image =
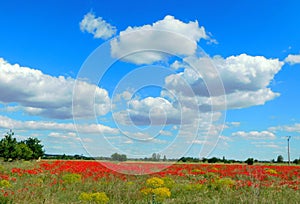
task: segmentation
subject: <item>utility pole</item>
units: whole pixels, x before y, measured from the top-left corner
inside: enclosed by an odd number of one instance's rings
[[[290,166],[290,147],[289,143],[291,138],[291,136],[287,136],[288,148],[288,163]]]

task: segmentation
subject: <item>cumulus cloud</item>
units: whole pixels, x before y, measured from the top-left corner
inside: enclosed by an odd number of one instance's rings
[[[181,113],[179,109],[174,107],[173,104],[164,98],[160,97],[152,98],[154,97],[148,97],[141,100],[135,99],[128,101],[128,108],[127,110],[115,113],[115,117],[120,123],[124,124],[145,125],[153,125],[174,124],[181,124]]]
[[[87,32],[91,34],[93,34],[94,38],[98,38],[107,39],[111,37],[116,34],[116,28],[108,23],[100,17],[96,17],[93,13],[90,12],[86,14],[80,23],[80,30],[83,32]]]
[[[279,72],[283,65],[284,64],[277,59],[268,59],[262,56],[251,56],[244,54],[236,56],[232,56],[225,58],[218,56],[212,58],[191,56],[184,59],[186,61],[181,66],[178,62],[172,67],[183,67],[184,71],[177,74],[173,74],[166,77],[165,81],[167,89],[177,96],[181,94],[185,98],[198,96],[202,111],[210,111],[213,104],[216,110],[227,108],[228,109],[243,108],[257,105],[261,105],[268,101],[273,99],[279,95],[279,93],[275,93],[268,87],[276,74]],[[222,87],[214,85],[219,81],[221,81]],[[192,93],[189,89],[192,88]]]
[[[242,54],[237,56],[231,56],[225,59],[221,57],[214,57],[213,62],[219,71],[223,82],[226,93],[231,93],[237,91],[254,91],[259,90],[268,86],[273,79],[276,73],[280,70],[283,65],[283,62],[281,62],[277,59],[268,59],[262,56],[250,56],[246,54]]]
[[[284,64],[277,59],[270,59],[260,56],[251,56],[244,54],[236,56],[232,56],[225,58],[219,56],[211,58],[191,56],[185,58],[183,62],[175,61],[174,69],[183,68],[182,72],[170,75],[165,78],[165,86],[159,97],[149,97],[141,99],[135,99],[127,101],[127,110],[121,111],[116,113],[116,118],[124,124],[145,125],[180,125],[192,124],[192,120],[201,120],[203,118],[211,122],[208,118],[219,116],[221,111],[229,109],[239,109],[263,104],[279,96],[279,93],[273,92],[269,86],[274,77],[280,70]],[[221,82],[218,87],[217,83]]]
[[[260,131],[262,132],[256,131],[245,132],[243,131],[240,131],[232,133],[233,138],[234,137],[238,137],[251,140],[253,139],[254,140],[261,140],[259,139],[264,140],[275,139],[276,137],[274,133],[267,131]]]
[[[12,65],[0,57],[0,102],[8,104],[11,103],[15,103],[21,107],[26,112],[32,115],[44,116],[44,117],[60,119],[69,119],[73,117],[72,112],[73,89],[76,82],[76,80],[72,78],[68,78],[61,76],[55,77],[45,74],[38,70],[26,67],[22,67],[17,64]],[[110,110],[110,99],[106,90],[102,89],[95,85],[82,81],[77,81],[77,89],[81,93],[77,93],[76,104],[76,110],[74,113],[75,117],[81,118],[90,117],[96,115],[104,115]]]
[[[263,105],[268,101],[272,100],[280,95],[279,93],[275,93],[269,88],[264,88],[256,91],[237,91],[237,92],[226,95],[226,105],[228,109],[238,109],[259,105]]]
[[[116,58],[120,58],[125,61],[137,64],[150,64],[165,59],[170,54],[181,55],[185,56],[194,54],[197,48],[197,42],[201,39],[209,39],[209,37],[206,33],[204,27],[199,27],[198,21],[191,21],[186,23],[174,18],[173,16],[167,15],[163,20],[159,20],[151,25],[146,25],[139,27],[129,27],[124,31],[120,32],[119,37],[111,41],[111,55]]]
[[[291,65],[298,64],[300,63],[300,54],[296,55],[290,54],[284,59],[285,62],[291,64]]]
[[[223,58],[220,56],[216,56],[212,58],[202,57],[198,58],[195,56],[191,56],[184,59],[188,64],[192,65],[195,70],[197,74],[190,74],[191,76],[185,73],[185,78],[190,81],[189,77],[194,77],[192,85],[203,87],[205,84],[209,84],[211,80],[216,80],[217,77],[220,77],[224,86],[227,95],[228,94],[233,93],[237,91],[255,91],[264,88],[268,86],[275,75],[280,70],[283,65],[283,62],[281,62],[277,59],[268,59],[262,56],[250,56],[246,54],[241,54],[241,55],[226,57],[228,58]],[[208,94],[203,91],[194,90],[197,95],[201,95]],[[187,67],[185,70],[189,70]]]
[[[76,125],[76,129],[75,130],[75,125],[72,123],[62,123],[43,121],[23,121],[15,120],[5,116],[0,116],[0,128],[6,129],[25,130],[47,131],[63,131],[72,132],[67,134],[75,136],[74,135],[77,129],[80,133],[93,134],[99,134],[104,133],[111,134],[115,134],[119,133],[118,130],[101,124],[80,124]]]

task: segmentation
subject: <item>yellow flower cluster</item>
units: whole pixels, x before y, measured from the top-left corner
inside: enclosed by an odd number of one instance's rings
[[[235,181],[233,179],[226,177],[222,178],[220,178],[214,181],[216,182],[214,183],[216,188],[230,188],[234,186],[235,185]]]
[[[11,185],[9,181],[5,180],[1,180],[0,183],[0,187],[8,188],[12,186]]]
[[[106,192],[102,192],[90,193],[82,192],[79,197],[79,200],[87,203],[93,202],[99,204],[107,204],[109,200],[109,199],[105,193]]]
[[[266,169],[265,172],[271,174],[278,174],[278,172],[274,169]]]
[[[156,197],[158,201],[162,201],[166,198],[169,198],[171,195],[171,193],[169,189],[165,187],[158,187],[160,188],[156,188],[152,190],[152,192]]]
[[[164,180],[161,179],[157,177],[153,177],[146,180],[146,186],[150,188],[155,188],[162,187],[164,184]]]
[[[64,183],[68,183],[68,184],[81,182],[81,176],[82,175],[73,173],[70,173],[63,175],[62,179]]]
[[[146,185],[147,187],[142,189],[141,192],[143,194],[146,196],[150,196],[148,195],[155,196],[156,200],[161,202],[165,199],[170,197],[171,195],[170,189],[166,187],[164,187],[164,180],[157,177],[153,177],[146,180]]]

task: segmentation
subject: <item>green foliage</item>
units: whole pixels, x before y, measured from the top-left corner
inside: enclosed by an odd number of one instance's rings
[[[219,189],[226,188],[230,188],[234,186],[235,185],[235,181],[233,179],[226,177],[224,178],[220,178],[216,180],[215,181],[214,183],[216,188]]]
[[[12,200],[9,200],[11,199],[5,196],[0,195],[0,203],[3,204],[12,204],[13,203]]]
[[[5,180],[1,180],[0,183],[0,187],[3,188],[7,188],[11,187],[11,185],[9,181]]]
[[[14,132],[13,133],[10,129],[10,132],[7,132],[7,133],[4,137],[0,142],[0,156],[4,158],[4,161],[13,160],[17,159],[18,157],[18,153],[17,144],[16,138],[13,138]]]
[[[216,163],[221,161],[219,158],[213,157],[209,159],[208,158],[208,163]]]
[[[277,158],[277,163],[283,163],[284,161],[284,159],[282,155],[279,155]]]
[[[106,192],[100,192],[92,193],[82,192],[79,197],[79,200],[84,202],[87,203],[91,203],[104,204],[108,203],[109,199],[105,193]]]
[[[43,156],[43,154],[44,156],[43,145],[39,144],[42,142],[36,138],[31,138],[31,137],[26,140],[25,139],[25,144],[31,149],[33,153],[32,156],[33,159],[38,159],[38,158]]]
[[[3,139],[0,140],[0,157],[1,157],[6,161],[12,161],[18,159],[22,159],[26,160],[37,159],[43,156],[44,152],[42,148],[44,147],[40,143],[41,141],[36,138],[29,138],[25,141],[17,142],[16,138],[12,137],[14,136],[14,132],[11,130],[7,132]]]
[[[115,153],[111,155],[111,159],[114,161],[126,161],[127,160],[127,156],[125,154],[121,154]]]
[[[186,162],[199,162],[200,160],[198,158],[188,157],[182,157],[177,161]]]
[[[253,165],[254,163],[254,159],[252,158],[248,158],[245,162],[249,165]]]
[[[16,147],[17,151],[18,159],[20,159],[29,160],[33,158],[33,152],[25,143],[21,142],[22,143],[18,143]]]
[[[292,162],[295,164],[300,164],[300,157],[299,159],[296,159]]]
[[[153,153],[150,160],[153,161],[160,161],[161,155],[158,153]]]
[[[62,178],[64,183],[68,183],[69,184],[73,183],[77,183],[81,182],[81,178],[82,179],[80,174],[70,173],[68,174],[63,175],[63,176]]]

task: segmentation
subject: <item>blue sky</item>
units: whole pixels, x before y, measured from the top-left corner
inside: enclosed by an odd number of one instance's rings
[[[85,1],[13,1],[1,2],[0,9],[1,37],[0,42],[0,134],[5,134],[9,129],[13,129],[20,140],[31,136],[41,138],[47,153],[84,154],[93,156],[108,155],[118,152],[134,157],[150,156],[155,151],[170,158],[182,156],[207,157],[214,156],[245,160],[249,157],[265,160],[276,159],[279,154],[287,160],[287,142],[285,136],[291,135],[291,159],[300,158],[300,111],[299,107],[300,45],[299,13],[300,5],[299,1],[169,1]]]

